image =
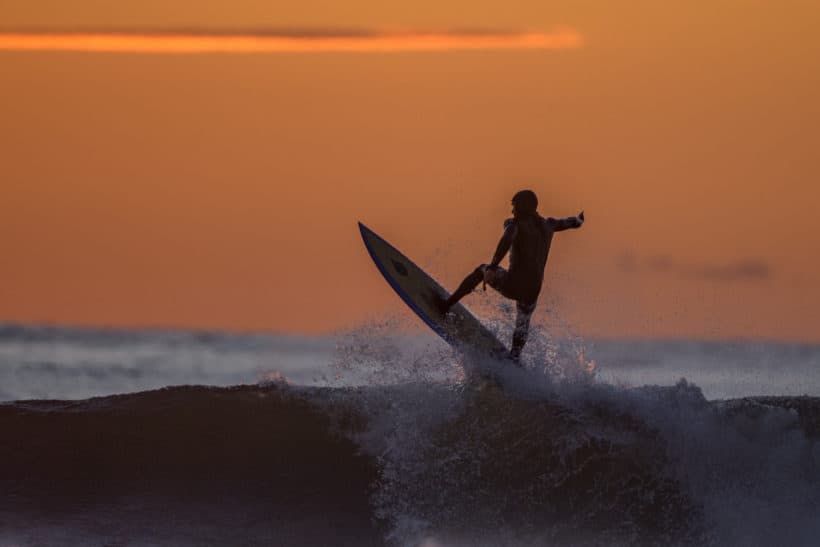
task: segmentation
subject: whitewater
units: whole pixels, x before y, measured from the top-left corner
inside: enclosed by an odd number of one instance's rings
[[[525,370],[499,367],[477,355],[458,354],[431,334],[404,329],[389,320],[329,336],[296,336],[172,330],[89,329],[0,323],[0,545],[395,545],[399,546],[528,545],[816,545],[820,525],[820,346],[749,340],[593,340],[537,327],[524,355]],[[503,339],[508,336],[501,321],[493,325]],[[480,379],[481,372],[493,371],[494,379]]]

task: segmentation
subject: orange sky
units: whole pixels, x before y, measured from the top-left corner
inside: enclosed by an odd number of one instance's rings
[[[512,192],[526,185],[540,193],[543,214],[570,215],[584,207],[589,221],[582,230],[556,236],[539,315],[567,319],[581,334],[617,336],[753,336],[819,341],[820,261],[818,257],[820,148],[820,9],[813,2],[697,1],[671,7],[655,2],[419,2],[399,4],[368,1],[276,3],[262,2],[128,2],[111,7],[81,0],[69,6],[49,1],[12,2],[0,12],[3,30],[176,29],[229,32],[233,29],[489,29],[546,32],[563,27],[577,30],[584,44],[576,49],[439,51],[172,54],[0,51],[0,181],[0,320],[106,325],[152,325],[307,332],[334,330],[402,307],[362,249],[355,222],[361,219],[450,286],[492,254]]]

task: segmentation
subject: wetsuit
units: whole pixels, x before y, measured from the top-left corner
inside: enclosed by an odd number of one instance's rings
[[[531,316],[535,308],[542,284],[547,260],[553,235],[557,231],[580,227],[583,223],[583,217],[544,218],[535,213],[504,220],[504,231],[491,262],[477,267],[461,284],[445,303],[447,309],[472,291],[483,281],[485,271],[491,268],[494,272],[494,279],[489,284],[504,296],[516,301],[517,307],[516,322],[510,354],[511,358],[517,361],[527,340]],[[509,250],[510,256],[510,266],[508,271],[498,265]]]

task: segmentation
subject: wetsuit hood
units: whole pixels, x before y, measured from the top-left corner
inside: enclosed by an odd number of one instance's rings
[[[513,197],[511,201],[514,207],[514,216],[517,218],[523,218],[524,216],[537,214],[538,200],[536,194],[531,190],[523,190],[516,193]]]

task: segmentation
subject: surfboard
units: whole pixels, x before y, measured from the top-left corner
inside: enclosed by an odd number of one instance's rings
[[[433,278],[397,249],[359,221],[359,227],[365,246],[376,266],[387,282],[404,302],[424,323],[449,344],[457,349],[479,351],[495,357],[505,357],[508,352],[506,346],[473,315],[469,310],[459,303],[452,307],[446,316],[439,311],[434,299],[436,293],[445,298],[450,295]]]

